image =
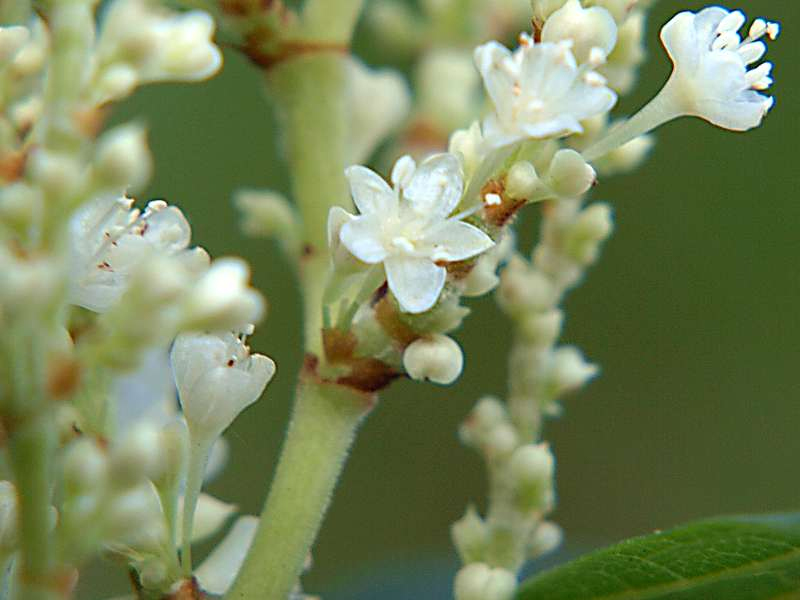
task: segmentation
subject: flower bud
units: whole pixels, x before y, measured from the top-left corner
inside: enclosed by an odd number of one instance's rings
[[[241,227],[245,234],[256,237],[276,238],[284,243],[288,238],[296,239],[299,235],[299,227],[298,218],[294,209],[283,195],[271,190],[263,190],[243,189],[235,192],[234,203],[242,214]]]
[[[530,267],[520,256],[513,256],[500,276],[500,283],[497,294],[497,299],[503,309],[513,314],[521,314],[532,310],[537,311],[550,307],[554,300],[554,290],[551,281],[537,269]]]
[[[513,426],[508,423],[502,423],[497,425],[488,431],[485,440],[483,448],[488,458],[494,460],[501,460],[509,457],[518,445],[519,441],[517,433]]]
[[[579,0],[567,0],[563,7],[551,14],[545,23],[542,32],[542,41],[554,43],[569,40],[573,42],[572,52],[579,63],[589,62],[593,50],[598,49],[602,54],[598,57],[600,63],[604,62],[615,46],[617,38],[617,27],[613,17],[607,9],[597,6],[583,9]]]
[[[166,540],[166,529],[159,499],[151,483],[147,482],[129,491],[116,497],[107,505],[105,513],[105,536],[109,541],[124,544],[143,551],[159,551]]]
[[[29,34],[27,41],[14,54],[10,69],[14,76],[21,78],[27,77],[37,72],[43,67],[47,54],[48,36],[46,27],[41,19],[34,17],[30,23],[28,28]]]
[[[579,153],[571,149],[562,149],[556,153],[550,165],[547,177],[548,183],[555,193],[562,197],[569,198],[578,198],[587,192],[596,181],[596,172],[584,159]]]
[[[23,26],[9,26],[5,27],[0,27],[0,64],[5,64],[12,60],[17,53],[28,41],[30,34],[29,30]]]
[[[535,559],[551,552],[557,548],[561,543],[563,538],[563,533],[560,527],[551,521],[544,521],[539,524],[531,537],[528,547],[528,558]]]
[[[46,194],[62,199],[69,198],[77,189],[83,178],[83,166],[71,156],[40,149],[32,152],[29,162],[29,171],[32,177],[42,188]]]
[[[479,165],[484,155],[483,149],[484,141],[480,126],[478,122],[473,122],[469,128],[455,131],[450,137],[448,147],[448,151],[453,154],[460,156],[465,176],[468,178],[473,174]]]
[[[464,516],[452,525],[451,532],[454,544],[463,563],[469,563],[483,560],[489,535],[486,524],[479,516],[474,506],[470,505]]]
[[[94,163],[100,185],[108,189],[142,189],[149,179],[152,169],[152,160],[146,140],[146,134],[144,128],[135,124],[118,127],[104,134],[99,141]]]
[[[565,247],[567,252],[576,262],[587,265],[592,263],[596,260],[601,242],[605,241],[610,235],[613,229],[613,223],[611,207],[604,203],[595,203],[582,210],[566,232]]]
[[[146,478],[153,478],[160,475],[162,458],[165,450],[160,446],[161,438],[159,430],[148,423],[141,423],[125,434],[119,444],[113,448],[110,457],[110,473],[113,484],[122,489],[136,485]]]
[[[508,422],[508,416],[504,404],[496,398],[487,396],[479,400],[461,426],[459,432],[462,442],[470,446],[477,447],[483,446],[489,433],[498,425]]]
[[[132,93],[139,81],[137,71],[127,64],[114,64],[99,74],[95,87],[95,94],[94,99],[99,104],[103,104],[110,101],[119,100],[126,97]]]
[[[513,573],[501,568],[492,568],[483,563],[472,563],[462,568],[456,576],[454,584],[454,594],[455,600],[512,600],[517,587],[517,581]]]
[[[275,372],[275,363],[267,357],[259,354],[250,354],[242,339],[230,333],[220,334],[192,334],[180,334],[175,341],[171,353],[171,360],[182,408],[194,442],[210,443],[220,435],[243,410],[258,399]]]
[[[634,170],[644,162],[649,154],[655,143],[654,138],[649,135],[644,135],[636,138],[611,151],[595,161],[595,165],[599,172],[608,176],[628,173]]]
[[[195,285],[184,308],[184,329],[199,330],[223,330],[238,329],[260,320],[264,311],[264,301],[258,292],[248,286],[249,268],[243,260],[236,258],[223,258],[213,262],[210,268]]]
[[[448,385],[454,382],[460,376],[463,366],[463,353],[458,343],[448,336],[440,334],[435,334],[429,337],[417,339],[406,348],[403,355],[403,365],[410,378],[421,381],[430,381],[437,384]]]
[[[586,361],[580,351],[573,347],[561,347],[552,352],[549,375],[554,396],[558,396],[577,389],[581,387],[598,374],[599,370],[597,366]]]
[[[548,444],[529,444],[516,449],[509,462],[509,474],[515,486],[516,500],[520,508],[525,511],[548,509],[552,502],[552,482],[554,471],[554,459]]]
[[[75,495],[86,493],[99,493],[105,485],[108,475],[108,460],[104,451],[99,448],[97,442],[89,437],[85,436],[76,440],[67,447],[63,461],[63,475],[66,489],[68,493]]]
[[[513,233],[509,231],[505,233],[493,247],[479,257],[469,274],[461,282],[463,295],[469,297],[481,296],[494,290],[500,284],[500,279],[497,274],[498,267],[507,260],[513,251],[515,242]]]
[[[519,323],[519,331],[528,341],[532,342],[541,347],[547,347],[552,345],[557,339],[562,330],[564,316],[562,311],[558,309],[552,309],[544,312],[533,312],[524,316]]]
[[[513,199],[530,199],[536,190],[541,183],[535,168],[529,161],[517,161],[509,170],[505,182],[505,190],[509,197]]]

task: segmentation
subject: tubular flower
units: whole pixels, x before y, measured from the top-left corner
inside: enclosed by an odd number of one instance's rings
[[[616,104],[617,96],[606,84],[605,79],[592,69],[593,63],[578,66],[571,49],[573,41],[533,43],[529,37],[521,36],[521,46],[512,52],[495,41],[478,47],[475,52],[475,59],[486,89],[492,101],[494,110],[483,122],[483,134],[489,147],[498,148],[523,139],[559,137],[583,131],[580,121],[609,111]]]
[[[756,127],[774,104],[774,99],[759,92],[770,88],[772,64],[765,62],[754,68],[749,68],[764,56],[768,47],[761,39],[765,36],[775,40],[779,32],[779,25],[758,19],[752,24],[745,40],[738,34],[747,19],[741,11],[730,12],[724,8],[712,6],[695,13],[682,11],[666,24],[661,31],[661,39],[674,65],[674,72],[667,86],[686,113],[703,118],[720,127],[742,131]]]
[[[360,261],[370,264],[383,263],[389,287],[403,310],[412,313],[423,313],[435,304],[443,288],[447,272],[443,264],[473,257],[493,246],[491,238],[479,229],[462,221],[463,214],[450,216],[459,203],[463,192],[463,177],[458,159],[453,154],[439,154],[426,159],[418,168],[409,156],[399,159],[392,172],[392,189],[378,174],[362,166],[352,166],[346,172],[354,202],[361,213],[357,216],[349,215],[349,219],[340,229],[339,238],[346,249]],[[341,215],[341,209],[332,209],[332,218]]]

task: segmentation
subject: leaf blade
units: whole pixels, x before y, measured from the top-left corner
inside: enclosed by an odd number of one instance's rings
[[[754,600],[786,598],[800,598],[800,514],[781,514],[758,517],[730,517],[696,522],[670,531],[632,539],[586,556],[530,579],[521,586],[516,600]]]

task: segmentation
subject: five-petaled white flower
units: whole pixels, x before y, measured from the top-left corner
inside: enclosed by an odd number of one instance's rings
[[[493,246],[491,238],[481,230],[460,220],[464,215],[449,216],[460,202],[464,183],[458,158],[451,154],[439,154],[429,158],[417,166],[408,155],[398,160],[391,175],[393,189],[376,173],[362,166],[352,166],[346,170],[353,198],[361,215],[349,215],[339,207],[332,209],[330,218],[342,218],[344,212],[349,220],[340,228],[340,241],[361,262],[371,264],[383,263],[389,287],[403,310],[412,313],[423,313],[435,304],[443,288],[447,272],[443,264],[473,257]]]
[[[501,147],[523,139],[559,137],[583,131],[580,121],[609,111],[616,104],[617,96],[606,84],[605,79],[592,69],[592,62],[579,66],[571,50],[572,41],[533,43],[529,37],[521,36],[521,45],[513,53],[497,42],[490,42],[478,47],[475,52],[476,63],[495,110],[483,121],[483,134],[488,145],[493,148]]]
[[[735,130],[746,130],[756,127],[774,104],[774,99],[758,92],[768,88],[772,82],[770,75],[773,64],[765,62],[754,68],[748,68],[763,57],[767,48],[761,39],[765,36],[775,40],[779,32],[778,24],[757,19],[749,30],[748,36],[744,40],[738,35],[746,20],[745,15],[739,11],[730,12],[724,8],[713,6],[696,13],[680,12],[661,29],[661,39],[674,65],[674,71],[665,89],[681,107],[683,113],[701,117],[720,127]]]

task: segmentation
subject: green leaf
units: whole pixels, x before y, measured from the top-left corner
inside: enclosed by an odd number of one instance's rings
[[[700,521],[669,531],[628,540],[606,549],[598,551],[530,579],[521,586],[516,600],[729,600],[800,599],[800,514],[781,514],[767,516],[729,517]]]

